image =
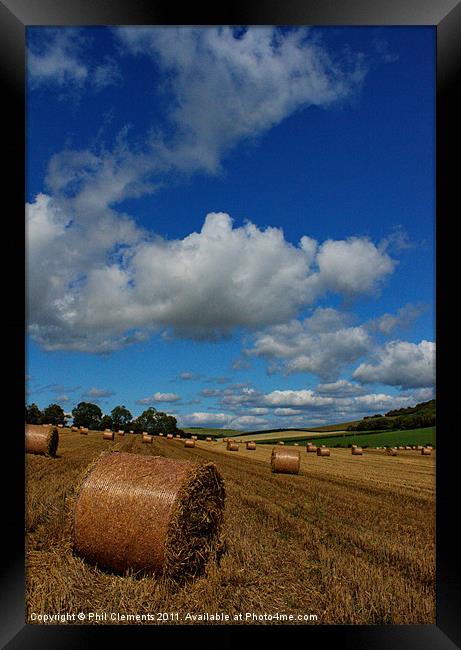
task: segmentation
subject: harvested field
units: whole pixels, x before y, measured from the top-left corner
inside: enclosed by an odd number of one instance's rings
[[[163,579],[127,573],[126,577],[94,567],[72,553],[70,530],[66,523],[66,503],[83,469],[108,447],[100,433],[84,436],[70,432],[61,437],[57,459],[27,454],[26,461],[27,586],[26,597],[27,613],[37,613],[98,612],[153,615],[153,620],[140,622],[156,624],[155,612],[177,612],[179,617],[161,624],[194,624],[193,618],[184,619],[186,612],[198,616],[206,612],[225,612],[232,617],[227,623],[243,624],[232,616],[244,612],[316,616],[309,624],[435,624],[435,451],[425,457],[419,450],[402,452],[396,457],[388,457],[384,451],[368,449],[358,463],[349,449],[331,449],[331,457],[320,458],[301,449],[300,475],[272,474],[270,464],[273,445],[257,445],[257,450],[247,450],[243,444],[237,454],[227,453],[226,446],[197,441],[193,449],[184,449],[184,441],[155,437],[153,444],[143,445],[141,436],[124,436],[110,445],[112,450],[179,459],[215,463],[225,483],[224,551],[219,560],[208,564],[206,574],[178,589]],[[115,624],[110,619],[103,621],[86,620],[81,622]],[[294,624],[307,622],[295,619]]]

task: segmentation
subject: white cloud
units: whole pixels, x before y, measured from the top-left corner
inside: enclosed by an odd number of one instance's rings
[[[82,394],[83,397],[99,398],[108,397],[114,395],[114,392],[110,390],[104,389],[94,388],[94,387],[83,393]]]
[[[427,308],[427,305],[408,303],[398,310],[396,314],[392,314],[386,313],[368,323],[367,326],[372,330],[388,335],[394,330],[398,328],[408,328],[414,320],[420,316]]]
[[[318,394],[334,397],[350,397],[364,394],[365,390],[363,386],[358,385],[343,379],[334,382],[319,384],[315,387]]]
[[[306,390],[275,390],[269,393],[264,396],[263,403],[268,406],[279,407],[306,407],[318,409],[330,408],[334,403],[333,398],[316,395],[314,391],[308,389]]]
[[[407,388],[427,387],[433,385],[435,378],[435,356],[436,346],[434,342],[423,340],[418,344],[402,341],[391,341],[383,348],[377,350],[374,356],[375,363],[362,363],[354,372],[352,377],[362,383],[380,383]]]
[[[167,240],[149,235],[137,227],[128,217],[118,216],[112,209],[102,206],[97,209],[97,222],[90,218],[97,208],[84,199],[85,210],[75,211],[75,202],[60,201],[40,193],[34,203],[27,205],[27,231],[30,334],[47,349],[70,349],[99,352],[109,352],[128,344],[142,341],[153,332],[172,328],[175,335],[186,338],[211,340],[230,335],[236,327],[255,329],[290,319],[305,305],[314,301],[320,288],[325,292],[329,287],[319,273],[313,274],[309,266],[310,254],[286,241],[280,228],[260,229],[250,222],[234,228],[232,220],[226,213],[209,213],[200,232],[192,233],[181,240]],[[366,334],[359,329],[350,331],[350,357],[366,346]],[[306,359],[303,367],[321,368],[322,361]],[[315,291],[312,282],[313,275],[320,276],[321,281],[315,280]],[[82,200],[83,189],[76,200]],[[373,281],[378,277],[373,269]],[[341,270],[347,275],[347,267]]]
[[[286,324],[273,326],[255,335],[253,347],[246,351],[248,355],[282,359],[285,372],[289,374],[299,372],[310,372],[324,379],[335,379],[346,365],[355,361],[371,349],[372,340],[364,327],[351,327],[347,325],[349,319],[345,314],[330,308],[318,308],[311,317],[301,322],[296,320]]]
[[[226,428],[234,417],[230,415],[223,413],[194,412],[189,414],[179,415],[177,418],[179,426],[215,426],[221,428]]]
[[[91,63],[88,58],[87,49],[90,40],[78,29],[61,28],[53,29],[34,30],[28,45],[27,56],[27,64],[28,80],[33,89],[43,84],[50,84],[61,87],[66,86],[74,88],[81,88],[87,84],[99,89],[116,84],[120,81],[121,77],[117,63],[111,58],[107,57],[102,63]]]
[[[328,106],[348,98],[360,87],[366,73],[362,55],[347,54],[335,60],[317,38],[312,38],[308,29],[295,29],[284,33],[272,27],[254,27],[236,32],[230,27],[190,28],[186,27],[146,28],[118,28],[115,33],[128,52],[150,56],[168,79],[161,88],[172,94],[174,101],[168,116],[176,129],[176,137],[169,143],[157,143],[158,154],[186,170],[203,169],[212,173],[219,169],[221,156],[241,139],[258,136],[301,108],[309,106]]]
[[[136,402],[139,404],[147,404],[161,402],[176,402],[181,400],[181,396],[175,393],[167,393],[155,392],[152,396],[141,399]]]

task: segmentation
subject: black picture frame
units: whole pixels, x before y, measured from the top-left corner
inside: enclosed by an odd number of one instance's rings
[[[436,194],[437,296],[447,297],[446,284],[453,275],[456,256],[449,255],[450,217],[454,220],[459,171],[453,163],[457,158],[457,122],[461,113],[456,85],[461,65],[461,6],[458,0],[291,0],[284,3],[273,0],[264,0],[216,5],[214,9],[192,6],[186,11],[164,2],[141,0],[0,0],[0,66],[4,99],[3,153],[6,163],[5,196],[10,202],[10,210],[4,215],[11,227],[6,242],[8,276],[17,279],[6,283],[4,294],[7,308],[3,320],[7,327],[8,347],[14,351],[13,362],[8,365],[7,402],[16,416],[11,425],[17,432],[21,431],[24,402],[24,335],[24,255],[25,245],[23,219],[25,191],[24,155],[25,149],[25,27],[33,25],[211,25],[216,24],[275,25],[430,25],[435,27],[437,36],[436,159]],[[86,648],[106,641],[108,634],[114,635],[117,642],[134,648],[138,639],[171,646],[181,634],[187,646],[229,648],[238,644],[285,643],[296,635],[303,645],[315,643],[340,643],[343,649],[452,649],[461,646],[461,617],[456,530],[450,524],[458,509],[454,482],[457,476],[452,454],[442,440],[449,435],[448,411],[450,384],[446,376],[448,344],[446,334],[450,318],[437,301],[437,370],[438,426],[437,471],[437,624],[424,626],[255,626],[161,628],[148,626],[42,626],[25,624],[24,565],[24,506],[23,437],[5,432],[4,452],[11,460],[11,472],[2,471],[4,481],[2,512],[4,550],[0,597],[0,645],[11,650],[22,648]]]

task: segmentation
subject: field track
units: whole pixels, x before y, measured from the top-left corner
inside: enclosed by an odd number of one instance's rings
[[[316,615],[318,619],[308,624],[435,624],[435,455],[424,457],[417,451],[400,451],[397,457],[388,457],[382,451],[366,450],[363,456],[352,456],[350,450],[332,449],[330,457],[320,458],[301,447],[301,475],[273,475],[270,470],[271,445],[258,445],[256,451],[247,451],[242,444],[238,452],[227,452],[225,442],[197,442],[194,449],[184,449],[184,440],[155,438],[153,445],[143,445],[140,436],[126,435],[111,442],[103,441],[101,432],[90,432],[87,437],[61,429],[57,459],[26,455],[27,595],[27,622],[31,613],[114,612],[141,614],[177,611],[180,625],[195,622],[184,615],[223,612],[232,616],[238,613]],[[159,578],[116,575],[96,569],[71,553],[69,521],[65,505],[83,468],[105,448],[216,463],[226,483],[225,535],[228,547],[219,564],[210,563],[207,574],[182,588],[176,589]]]

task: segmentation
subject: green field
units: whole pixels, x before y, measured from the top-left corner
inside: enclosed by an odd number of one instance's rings
[[[436,426],[410,430],[389,431],[377,433],[357,432],[352,434],[348,432],[347,435],[331,435],[323,437],[314,436],[295,439],[291,439],[282,438],[286,444],[293,444],[295,441],[299,443],[305,443],[309,440],[315,439],[315,444],[327,444],[331,447],[339,446],[342,447],[347,447],[353,444],[372,447],[381,446],[396,446],[432,444],[435,449],[436,443]]]

